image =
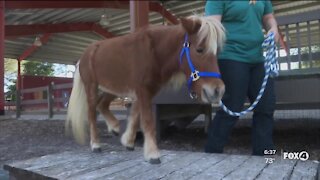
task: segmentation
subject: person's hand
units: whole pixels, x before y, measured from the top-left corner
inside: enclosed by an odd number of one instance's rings
[[[278,43],[280,36],[278,32],[278,29],[276,28],[273,28],[269,29],[269,30],[267,34],[270,34],[272,31],[274,34],[274,39],[276,43]]]

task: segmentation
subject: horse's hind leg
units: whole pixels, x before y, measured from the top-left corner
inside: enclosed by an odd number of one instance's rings
[[[152,164],[159,164],[160,162],[160,155],[156,142],[156,135],[155,122],[152,111],[152,97],[149,92],[145,90],[142,90],[137,94],[139,107],[140,115],[140,119],[141,127],[143,131],[144,135],[144,158]]]
[[[97,85],[95,84],[91,84],[90,86],[86,88],[87,93],[88,107],[88,117],[90,129],[90,142],[91,150],[94,152],[101,152],[101,149],[99,140],[97,132],[97,126],[96,122],[97,118],[96,108],[97,104]]]
[[[108,131],[114,133],[112,134],[118,135],[120,130],[120,127],[119,120],[115,118],[115,117],[111,112],[109,108],[110,104],[116,97],[116,96],[107,93],[103,93],[102,98],[99,103],[98,105],[98,109],[100,113],[104,116],[108,129]]]
[[[136,133],[139,126],[139,108],[137,103],[135,102],[133,102],[128,120],[128,121],[125,133],[122,135],[121,140],[122,145],[126,147],[129,150],[134,150],[134,145],[136,137]]]

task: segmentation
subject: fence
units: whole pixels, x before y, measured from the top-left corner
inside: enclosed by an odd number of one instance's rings
[[[278,49],[279,61],[280,65],[281,75],[295,75],[314,74],[320,72],[320,14],[318,10],[314,10],[316,11],[312,11],[294,15],[290,15],[282,17],[277,18],[278,24],[280,30],[284,36],[287,47],[288,54],[286,54],[284,49]]]
[[[72,87],[72,83],[60,84],[56,85],[52,83],[47,86],[34,88],[20,90],[17,91],[16,102],[16,116],[18,119],[21,115],[21,114],[24,109],[41,109],[42,111],[43,107],[47,108],[48,117],[52,119],[54,112],[55,108],[57,110],[63,109],[67,107],[67,103],[69,98],[69,94],[67,95],[60,95],[63,93],[55,93],[55,91],[70,90]],[[23,99],[24,95],[28,93],[37,93],[40,92],[44,92],[46,99],[26,99],[28,100]]]

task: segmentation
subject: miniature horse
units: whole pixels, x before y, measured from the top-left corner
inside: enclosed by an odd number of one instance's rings
[[[126,131],[121,138],[121,143],[130,150],[134,148],[135,136],[139,123],[144,134],[144,158],[152,164],[160,163],[160,155],[156,141],[155,122],[151,108],[152,99],[161,88],[171,81],[177,84],[183,84],[187,78],[192,95],[203,102],[208,103],[219,102],[224,92],[224,84],[221,79],[216,57],[217,49],[222,47],[225,36],[224,29],[220,22],[208,17],[193,16],[186,18],[181,18],[181,24],[169,26],[151,26],[130,34],[93,43],[85,51],[78,63],[74,78],[74,83],[69,103],[66,125],[71,127],[76,140],[81,143],[85,143],[86,139],[87,122],[89,122],[90,132],[90,143],[92,151],[101,151],[96,126],[96,112],[97,108],[104,116],[109,130],[119,134],[119,122],[109,110],[110,102],[117,97],[129,97],[134,100],[130,114]],[[104,91],[102,95],[98,93],[98,90]]]

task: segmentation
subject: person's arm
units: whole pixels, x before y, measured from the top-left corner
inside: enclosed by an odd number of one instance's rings
[[[278,26],[275,17],[274,19],[274,15],[271,13],[269,14],[267,14],[263,16],[263,22],[265,29],[268,33],[268,34],[272,32],[275,34],[275,41],[278,42],[279,40]]]
[[[269,0],[263,2],[265,3],[264,9],[263,21],[263,25],[265,29],[268,33],[268,34],[272,32],[275,34],[275,40],[277,43],[279,39],[278,26],[277,28],[277,23],[273,14],[273,10],[271,1]]]
[[[205,16],[207,16],[211,18],[215,19],[221,22],[223,10],[224,8],[224,2],[222,1],[208,1],[210,0],[206,1],[205,10]]]

